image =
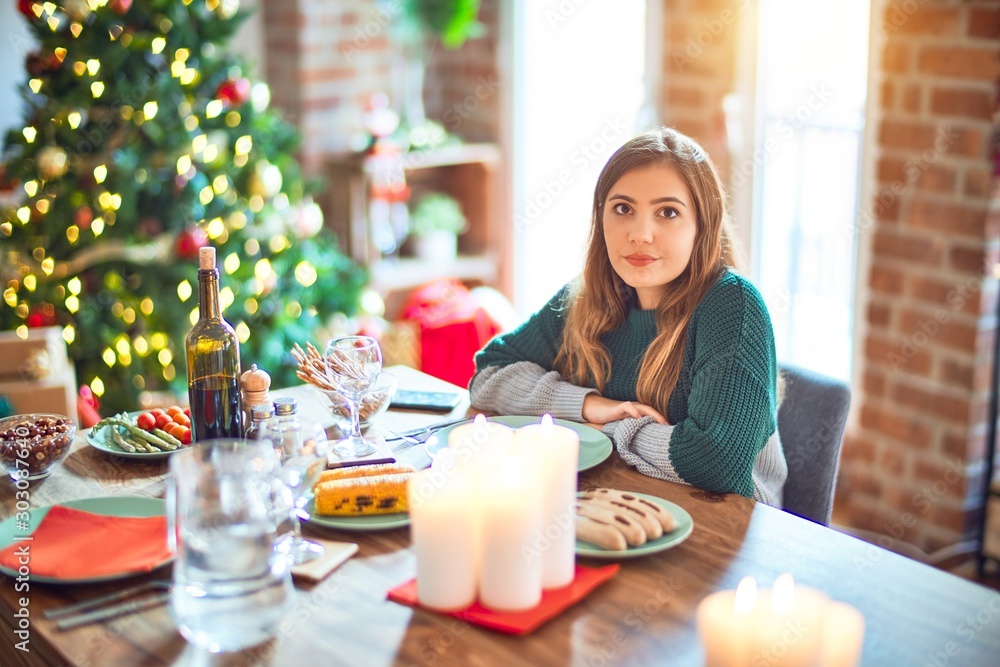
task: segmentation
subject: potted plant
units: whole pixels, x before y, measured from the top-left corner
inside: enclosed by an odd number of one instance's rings
[[[467,229],[467,221],[458,202],[448,195],[441,193],[430,193],[419,200],[411,216],[410,243],[414,256],[426,260],[442,262],[453,262],[457,255],[457,237]]]
[[[479,10],[480,0],[403,0],[397,7],[402,10],[402,20],[394,23],[395,37],[401,47],[404,63],[403,123],[405,130],[419,138],[427,134],[424,130],[427,123],[423,103],[424,72],[428,58],[437,40],[447,49],[458,49],[466,40],[485,35],[485,28],[476,18]],[[419,147],[423,142],[418,140],[413,142]]]

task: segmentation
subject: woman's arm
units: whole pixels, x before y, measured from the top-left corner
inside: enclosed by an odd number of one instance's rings
[[[470,393],[473,407],[503,414],[540,415],[547,412],[558,418],[581,421],[584,396],[597,390],[577,386],[565,381],[553,368],[561,342],[564,322],[566,290],[565,288],[522,325],[510,332],[496,337],[476,356],[477,372],[470,383]]]
[[[504,366],[491,366],[479,372],[470,385],[471,404],[477,408],[501,414],[528,415],[540,415],[549,412],[553,417],[576,421],[583,421],[582,413],[584,398],[591,393],[595,393],[596,389],[579,387],[563,380],[557,371],[547,371],[539,365],[529,361],[522,361]]]
[[[739,494],[754,498],[761,483],[779,490],[784,482],[783,466],[757,460],[776,432],[776,363],[770,321],[759,293],[742,279],[730,278],[711,291],[696,312],[686,342],[695,352],[690,368],[690,383],[679,383],[675,391],[687,391],[687,413],[673,426],[654,425],[648,417],[641,419],[630,418],[606,425],[604,432],[613,438],[616,447],[624,459],[646,474],[687,483],[712,491]],[[754,480],[755,465],[761,471],[767,470],[773,479]],[[776,456],[784,461],[777,443],[764,458]]]

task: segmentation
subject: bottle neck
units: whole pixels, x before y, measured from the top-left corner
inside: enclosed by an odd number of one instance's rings
[[[199,315],[201,319],[218,319],[221,317],[219,303],[219,274],[218,269],[206,270],[200,269],[198,273],[199,289]]]

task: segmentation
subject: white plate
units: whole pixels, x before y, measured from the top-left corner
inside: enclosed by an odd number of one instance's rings
[[[659,505],[668,511],[676,519],[677,527],[672,531],[655,540],[651,540],[640,546],[630,547],[625,550],[606,550],[590,543],[580,540],[576,541],[576,555],[597,559],[618,560],[638,557],[660,552],[676,546],[686,540],[693,531],[693,520],[689,513],[677,504],[655,496],[634,492],[628,492],[633,495],[646,499]]]
[[[387,530],[404,527],[410,525],[410,518],[407,512],[389,514],[353,516],[333,515],[319,515],[315,513],[314,501],[310,500],[306,510],[309,515],[308,523],[315,525],[347,531],[369,532]]]
[[[555,418],[554,423],[574,430],[578,434],[580,441],[580,448],[578,466],[578,471],[583,471],[597,466],[609,457],[613,449],[612,441],[600,431],[579,423]],[[450,431],[469,422],[464,422],[434,431],[436,442],[428,438],[426,446],[429,455],[433,458],[437,452],[447,447],[448,437]],[[488,421],[505,425],[515,429],[523,426],[539,423],[539,416],[512,416],[500,416],[488,417]]]
[[[162,459],[178,451],[184,450],[188,446],[182,446],[175,450],[152,452],[128,452],[119,448],[111,439],[110,426],[105,426],[98,428],[92,428],[86,434],[86,440],[89,445],[99,450],[112,455],[127,458],[150,460]],[[134,418],[146,411],[136,411],[127,413],[129,417]]]
[[[84,499],[59,503],[63,506],[100,515],[119,517],[142,517],[165,516],[166,508],[164,499],[145,497],[122,496]],[[76,578],[68,578],[39,575],[31,572],[30,578],[32,582],[46,583],[75,584],[86,584],[117,580],[144,574],[168,564],[173,560],[172,556],[150,568],[124,571],[94,577]],[[0,549],[5,548],[14,542],[14,538],[34,532],[43,519],[51,509],[52,505],[29,510],[28,527],[18,526],[14,516],[0,523]],[[17,572],[1,566],[0,571],[12,577],[18,576]],[[79,557],[87,557],[84,553]]]

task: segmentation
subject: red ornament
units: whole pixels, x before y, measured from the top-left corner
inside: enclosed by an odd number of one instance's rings
[[[99,412],[100,404],[99,399],[94,395],[89,386],[85,385],[81,385],[79,392],[77,404],[78,416],[81,428],[90,428],[100,421],[101,417]]]
[[[36,328],[55,325],[57,321],[53,304],[43,303],[35,306],[32,306],[26,319],[26,323],[29,328]]]
[[[18,0],[18,10],[26,17],[30,20],[36,20],[38,17],[33,10],[32,7],[38,3],[33,0]]]
[[[132,0],[113,0],[110,4],[111,8],[117,13],[123,15],[129,10],[132,4]]]
[[[93,219],[93,212],[89,207],[85,206],[76,210],[74,214],[74,223],[82,230],[89,230]]]
[[[220,84],[215,93],[216,98],[232,106],[239,106],[245,103],[249,98],[252,87],[248,79],[242,77],[237,79],[229,79]]]
[[[0,164],[0,193],[8,193],[13,191],[20,183],[16,180],[8,180],[6,176],[6,165]]]
[[[196,259],[198,258],[199,249],[207,245],[208,239],[206,232],[200,227],[195,226],[182,231],[176,238],[174,250],[178,258],[187,260]]]

